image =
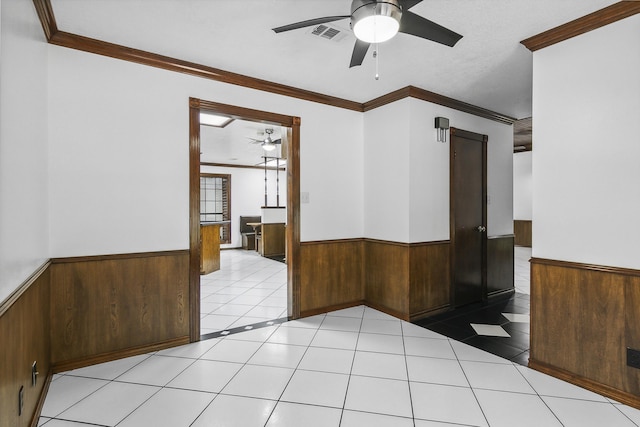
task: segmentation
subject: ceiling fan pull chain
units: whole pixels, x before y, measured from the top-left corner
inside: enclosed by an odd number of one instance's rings
[[[373,56],[375,60],[375,80],[379,80],[379,55],[378,48],[379,50],[379,45],[377,42],[375,45],[375,49],[373,53]]]

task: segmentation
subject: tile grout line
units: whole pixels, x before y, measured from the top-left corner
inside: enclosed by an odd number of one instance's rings
[[[138,384],[140,385],[144,385],[156,387],[159,387],[159,389],[143,402],[130,412],[115,425],[117,426],[124,422],[128,418],[150,400],[159,393],[166,388],[167,385],[181,374],[187,369],[195,363],[197,359],[195,359],[183,369],[179,373],[173,377],[162,386],[157,386],[149,384]],[[116,379],[125,374],[123,373],[111,381],[115,383]],[[145,361],[150,359],[148,357]],[[121,383],[124,381],[117,381]],[[151,356],[152,358],[155,354]]]
[[[280,324],[258,347],[247,359],[231,378],[220,388],[220,392],[215,393],[215,395],[211,401],[203,409],[190,424],[191,425],[197,421],[198,419],[221,394],[226,395],[222,393],[224,390],[243,369],[248,365],[248,361],[259,351],[273,333],[280,328]],[[208,350],[195,360],[211,360],[209,359],[201,359],[202,356],[208,352]],[[226,337],[221,339],[222,343]],[[250,397],[248,396],[240,396],[243,397]],[[235,363],[233,362],[226,362],[229,363]],[[269,399],[262,399],[265,400],[271,400]]]
[[[467,373],[464,369],[458,355],[450,340],[449,342],[456,357],[456,359],[461,370],[469,386],[469,390],[471,391],[478,406],[486,422],[487,426],[490,426],[490,424],[486,414],[469,380]]]
[[[275,411],[282,398],[293,377],[296,373],[301,363],[309,348],[311,343],[317,334],[327,317],[325,312],[324,317],[318,326],[311,340],[307,346],[302,356],[298,362],[285,386],[279,396],[272,410],[269,415],[266,419],[265,423],[265,427],[268,423],[270,419]]]
[[[340,416],[339,425],[341,425],[346,407],[346,403],[349,391],[349,388],[351,381],[355,359],[357,352],[357,350],[363,323],[366,310],[366,307],[363,307],[362,311],[362,315],[360,319],[360,324],[353,351],[353,355],[351,363],[350,371],[349,371],[346,389],[344,399]]]
[[[409,373],[407,356],[405,339],[404,330],[404,323],[401,321],[400,323],[403,348],[404,363],[407,377],[407,382],[409,393],[409,399],[411,410],[412,420],[414,427],[416,420],[413,402],[412,390],[411,383],[411,379]]]

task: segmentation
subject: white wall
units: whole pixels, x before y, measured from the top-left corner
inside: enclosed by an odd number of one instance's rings
[[[513,234],[512,168],[513,136],[512,125],[507,125],[413,98],[407,98],[365,113],[365,237],[410,243],[449,240],[449,143],[437,143],[434,125],[435,116],[449,117],[451,126],[488,135],[488,236]]]
[[[17,0],[2,0],[0,7],[0,91],[1,95],[0,106],[0,303],[41,265],[48,259],[49,225],[47,170],[47,104],[45,99],[47,91],[47,50],[42,29],[31,1]]]
[[[188,98],[192,97],[301,117],[301,190],[310,193],[310,203],[301,206],[301,237],[303,241],[358,237],[362,236],[362,114],[337,108],[170,72],[49,45],[49,120],[51,195],[51,255],[55,257],[184,249],[188,247]]]
[[[242,243],[239,224],[239,216],[261,216],[261,208],[264,204],[264,171],[256,169],[233,168],[223,167],[201,166],[201,173],[208,173],[227,174],[231,175],[231,207],[232,243],[227,245],[221,245],[222,248],[242,247]],[[267,170],[268,196],[268,201],[270,206],[275,206],[276,202],[276,178],[274,170]],[[286,206],[287,189],[286,182],[286,171],[280,171],[280,206]]]
[[[639,269],[640,257],[638,252],[640,207],[640,143],[637,130],[640,108],[640,14],[625,19],[533,53],[533,116],[535,121],[533,163],[533,257]]]
[[[406,98],[364,113],[364,237],[383,240],[406,242],[410,240],[409,219],[409,154],[409,117],[410,98]]]
[[[513,159],[513,211],[514,220],[532,220],[532,151],[513,154]]]

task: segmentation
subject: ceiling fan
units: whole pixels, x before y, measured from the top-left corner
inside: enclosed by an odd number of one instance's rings
[[[350,25],[357,39],[351,58],[350,67],[361,65],[371,43],[381,43],[391,38],[398,32],[412,35],[452,47],[461,39],[461,35],[429,20],[409,11],[409,9],[423,0],[353,0],[351,4],[351,15],[320,17],[274,28],[274,32],[279,33],[349,18],[351,19]]]
[[[281,144],[281,139],[272,140],[271,136],[275,130],[271,128],[268,128],[263,132],[267,134],[266,138],[263,139],[259,139],[248,137],[251,141],[252,144],[260,144],[262,148],[266,151],[271,151],[275,150],[277,144]]]

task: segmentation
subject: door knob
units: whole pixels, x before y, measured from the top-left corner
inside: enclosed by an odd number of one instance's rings
[[[481,232],[485,232],[486,231],[486,227],[485,227],[481,225],[480,224],[477,228],[477,231],[483,233]]]

